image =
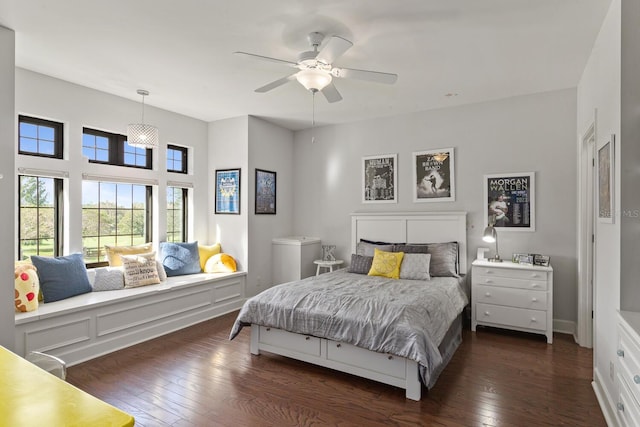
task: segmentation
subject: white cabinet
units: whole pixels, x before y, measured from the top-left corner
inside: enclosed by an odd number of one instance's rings
[[[484,260],[477,260],[472,263],[472,316],[471,327],[472,331],[476,330],[477,325],[483,325],[523,331],[544,334],[547,338],[547,343],[552,343],[553,335],[553,269],[549,267],[534,266],[518,264],[506,261],[497,263]]]
[[[618,332],[617,359],[617,373],[616,377],[618,394],[616,405],[618,422],[622,426],[640,426],[640,336],[638,332],[640,329],[640,313],[623,311],[619,313]]]
[[[314,237],[298,236],[275,238],[272,241],[272,248],[273,252],[272,259],[273,264],[272,277],[273,284],[279,284],[297,280],[316,275],[316,266],[313,261],[320,257],[321,253],[320,239]]]

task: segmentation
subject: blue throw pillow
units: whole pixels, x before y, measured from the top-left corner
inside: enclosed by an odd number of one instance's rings
[[[71,255],[53,258],[49,257],[31,256],[32,263],[36,267],[43,296],[44,303],[62,300],[77,295],[87,293],[92,291],[82,254],[77,253]]]
[[[159,258],[165,269],[167,276],[175,276],[198,273],[201,272],[198,247],[198,242],[184,243],[161,242],[159,248]]]

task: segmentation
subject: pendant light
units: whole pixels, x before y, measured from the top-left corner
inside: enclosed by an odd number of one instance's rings
[[[127,128],[127,141],[130,146],[141,148],[157,148],[159,144],[159,139],[158,130],[155,126],[144,123],[144,97],[149,95],[148,91],[140,89],[136,92],[142,96],[142,119],[141,123],[135,124],[129,124]]]

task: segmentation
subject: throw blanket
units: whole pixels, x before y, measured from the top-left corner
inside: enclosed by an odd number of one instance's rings
[[[345,269],[297,281],[275,286],[246,301],[238,316],[230,334],[230,339],[234,338],[244,326],[256,324],[351,344],[374,351],[396,355],[416,361],[421,365],[421,376],[424,383],[430,386],[430,373],[437,369],[442,360],[438,347],[449,327],[469,301],[456,278],[433,278],[429,281],[407,280],[398,280],[348,273]]]

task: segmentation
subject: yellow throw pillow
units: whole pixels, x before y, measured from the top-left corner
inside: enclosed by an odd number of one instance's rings
[[[15,261],[15,266],[16,268],[21,265],[33,265],[31,261],[31,257],[21,260]],[[39,290],[38,291],[38,302],[43,302],[44,298],[43,297],[42,289],[38,286]]]
[[[202,245],[198,245],[198,247],[200,262],[201,270],[205,272],[205,266],[208,259],[212,256],[221,253],[221,243],[217,243],[209,246]]]
[[[375,247],[373,260],[371,268],[369,271],[368,275],[373,276],[380,276],[395,279],[399,278],[402,261],[404,254],[403,252],[390,252],[382,251],[376,248]]]
[[[230,255],[224,253],[220,253],[212,256],[208,259],[203,270],[206,273],[216,273],[235,272],[237,268],[236,262],[234,258]]]
[[[127,246],[113,246],[105,245],[106,254],[109,264],[109,266],[114,267],[122,266],[121,255],[134,255],[139,254],[148,253],[152,251],[152,243],[144,243],[146,244]]]

